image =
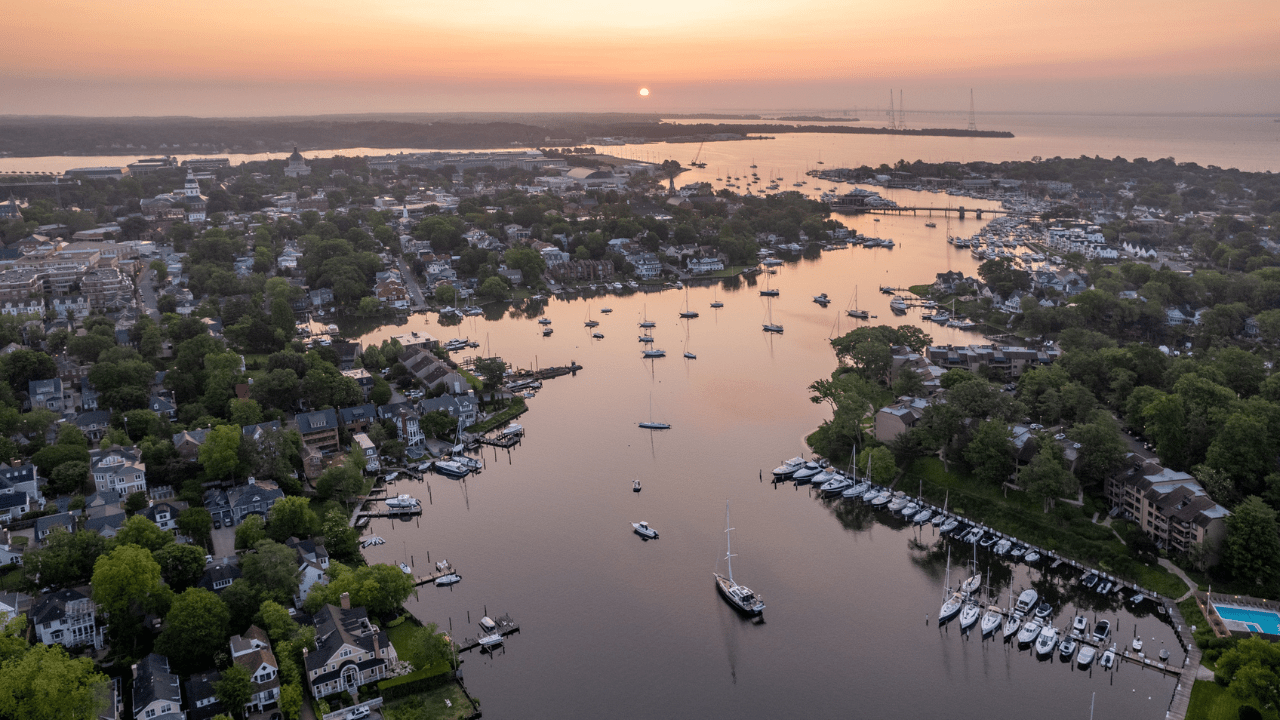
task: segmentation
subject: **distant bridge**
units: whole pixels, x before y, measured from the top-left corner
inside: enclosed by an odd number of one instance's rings
[[[926,212],[928,215],[954,213],[958,215],[960,219],[964,219],[967,213],[973,213],[977,219],[982,219],[984,214],[1019,214],[1012,211],[1002,209],[966,208],[962,206],[956,207],[927,207],[923,206],[909,207],[888,207],[857,205],[848,205],[833,203],[831,207],[834,212],[853,214],[871,214],[900,215],[906,213],[916,215],[920,212]]]

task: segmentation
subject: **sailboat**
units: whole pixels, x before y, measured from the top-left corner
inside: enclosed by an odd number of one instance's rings
[[[644,429],[661,430],[670,429],[671,425],[664,423],[653,421],[652,399],[651,395],[650,402],[650,421],[639,423],[639,427]]]
[[[584,324],[585,327],[590,328],[594,328],[598,326],[599,322],[595,321],[591,316],[589,307],[588,312],[588,317]]]
[[[851,317],[858,319],[869,319],[869,311],[858,309],[857,294],[857,289],[855,286],[855,293],[854,297],[853,308],[846,310],[846,314]]]
[[[772,316],[772,306],[771,299],[768,303],[768,322],[763,325],[763,330],[767,332],[780,334],[783,333],[783,326],[779,324],[774,324]]]
[[[963,602],[963,595],[959,592],[953,592],[944,602],[941,606],[937,622],[942,623],[950,619],[960,612]],[[950,548],[948,545],[948,554],[946,582],[949,587]]]
[[[696,318],[700,315],[696,311],[692,311],[689,306],[688,287],[686,286],[686,302],[684,311],[679,313],[679,318],[689,319]]]
[[[760,296],[773,297],[778,297],[780,293],[777,289],[771,288],[771,284],[768,278],[766,278],[766,288],[759,291]]]
[[[710,305],[711,308],[716,308],[716,309],[724,307],[724,303],[718,300],[718,282],[713,288],[713,301]]]
[[[732,556],[730,534],[733,528],[729,527],[729,506],[726,502],[726,540],[727,548],[726,559],[728,563],[728,577],[713,572],[717,589],[727,602],[738,611],[750,615],[760,615],[765,607],[759,596],[745,586],[739,584],[733,579],[731,563]]]
[[[646,303],[644,317],[640,323],[639,322],[639,327],[644,328],[651,328],[655,327],[655,323],[647,319],[647,305]]]

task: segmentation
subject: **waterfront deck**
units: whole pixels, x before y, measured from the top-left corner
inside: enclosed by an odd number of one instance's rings
[[[415,587],[421,586],[434,583],[436,579],[450,574],[457,573],[457,569],[450,563],[446,560],[444,564],[443,568],[432,566],[436,570],[424,575],[414,575],[414,583]]]
[[[497,628],[494,632],[505,638],[512,634],[520,632],[520,625],[516,622],[508,615],[505,614],[495,620],[497,624]],[[453,641],[458,653],[469,651],[481,647],[477,638],[465,638],[461,642]]]

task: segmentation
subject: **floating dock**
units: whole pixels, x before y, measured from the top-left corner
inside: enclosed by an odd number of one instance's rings
[[[504,615],[496,619],[497,627],[494,633],[498,634],[505,638],[512,634],[520,632],[520,626],[508,615]],[[458,653],[469,651],[481,647],[477,638],[466,638],[461,642],[453,641]]]
[[[435,580],[446,575],[457,573],[457,570],[447,561],[443,561],[443,568],[438,567],[431,573],[424,575],[414,575],[414,586],[420,586],[430,584],[434,584]]]

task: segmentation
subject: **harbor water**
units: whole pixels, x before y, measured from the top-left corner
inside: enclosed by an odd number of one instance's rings
[[[434,315],[412,315],[405,324],[345,331],[367,345],[412,329],[480,342],[480,350],[521,367],[581,364],[584,370],[546,382],[520,420],[528,435],[512,450],[484,447],[485,470],[460,482],[436,475],[394,482],[389,492],[414,494],[425,510],[414,520],[373,519],[367,531],[388,541],[365,552],[370,562],[409,562],[420,572],[447,558],[464,579],[450,589],[425,586],[406,604],[417,616],[459,636],[475,636],[480,615],[510,614],[522,627],[496,654],[464,654],[464,678],[489,718],[850,717],[1086,717],[1095,691],[1097,718],[1161,718],[1177,681],[1121,662],[1116,673],[1037,659],[1028,651],[935,624],[946,576],[946,549],[932,527],[911,528],[858,504],[820,500],[808,488],[770,482],[770,470],[786,458],[808,452],[802,439],[830,415],[825,405],[812,403],[807,386],[836,367],[828,339],[861,323],[919,323],[939,342],[982,342],[981,336],[920,321],[918,309],[895,318],[878,286],[928,283],[941,271],[975,272],[977,261],[945,242],[945,227],[924,228],[925,217],[851,220],[858,230],[897,241],[895,250],[850,248],[786,262],[775,275],[647,293],[630,291],[494,311],[442,328]],[[979,570],[993,564],[992,594],[1005,606],[1009,592],[1033,586],[1057,607],[1053,621],[1062,628],[1076,612],[1110,620],[1122,649],[1138,627],[1150,655],[1168,647],[1175,667],[1184,659],[1171,628],[1146,609],[1136,617],[1118,602],[1078,589],[1077,574],[997,565],[980,549]],[[763,623],[739,616],[715,593],[712,572],[725,572],[725,503],[731,509],[734,578],[763,595]],[[667,358],[642,360],[637,323],[646,317],[658,324],[650,332]],[[951,583],[968,574],[971,546],[955,544],[951,560]],[[843,316],[857,291],[857,305],[880,317],[862,322]],[[658,531],[661,539],[645,542],[631,531],[642,520]],[[636,424],[650,419],[672,425],[667,431],[643,431]],[[781,292],[771,303],[758,295],[766,281]],[[955,234],[974,233],[983,223],[970,217]],[[593,340],[586,319],[598,320],[604,340]],[[761,332],[771,313],[783,335]],[[543,338],[539,318],[550,318],[555,334]],[[826,310],[811,300],[825,291],[833,300]],[[686,302],[701,317],[677,319]]]

